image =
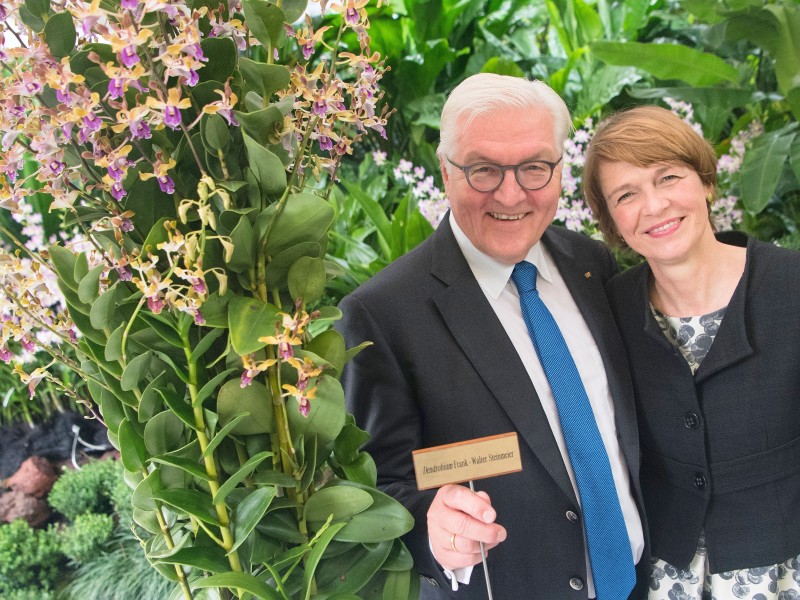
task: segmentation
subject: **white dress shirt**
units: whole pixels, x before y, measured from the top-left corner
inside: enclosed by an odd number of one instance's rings
[[[525,260],[535,265],[538,271],[537,289],[541,298],[554,317],[573,357],[585,388],[608,456],[631,546],[634,563],[638,563],[643,553],[644,541],[641,521],[632,493],[628,470],[617,436],[614,415],[615,411],[602,358],[591,333],[550,255],[540,242],[531,248]],[[537,355],[522,315],[518,291],[510,278],[514,265],[506,265],[479,251],[458,226],[451,212],[449,219],[455,238],[477,281],[524,364],[552,430],[571,480],[575,494],[579,498],[573,470],[568,455],[554,397]],[[472,567],[451,572],[445,571],[456,590],[459,582],[468,584]],[[587,591],[591,599],[595,594],[587,552]]]

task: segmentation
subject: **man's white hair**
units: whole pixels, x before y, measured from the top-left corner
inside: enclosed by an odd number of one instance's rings
[[[453,89],[444,105],[441,117],[440,132],[440,141],[437,151],[437,157],[446,165],[445,157],[453,154],[457,146],[461,132],[478,116],[497,111],[520,110],[543,108],[549,111],[553,117],[554,139],[557,148],[563,150],[564,144],[572,129],[572,123],[568,108],[559,95],[543,82],[516,77],[489,73],[479,73],[469,77]]]

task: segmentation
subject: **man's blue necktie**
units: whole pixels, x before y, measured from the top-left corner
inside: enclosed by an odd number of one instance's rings
[[[584,519],[584,527],[597,600],[626,600],[633,589],[636,577],[631,548],[608,458],[589,400],[570,352],[555,320],[541,299],[536,288],[537,268],[524,260],[515,266],[512,277],[520,296],[522,313],[534,346],[554,396],[568,453],[576,480]]]

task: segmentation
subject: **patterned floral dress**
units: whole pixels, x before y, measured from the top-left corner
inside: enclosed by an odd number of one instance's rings
[[[779,564],[712,574],[709,570],[704,536],[701,532],[695,556],[684,570],[655,557],[652,560],[648,600],[800,600],[800,556],[791,558]],[[670,317],[662,314],[651,305],[651,309],[663,333],[672,344],[676,346],[686,360],[694,375],[711,347],[725,313],[725,308],[697,317]]]

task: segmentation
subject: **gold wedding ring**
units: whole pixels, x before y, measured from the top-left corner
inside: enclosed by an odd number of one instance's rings
[[[455,542],[456,535],[454,532],[450,537],[450,546],[452,550],[452,551],[457,553],[459,551],[456,549]]]

